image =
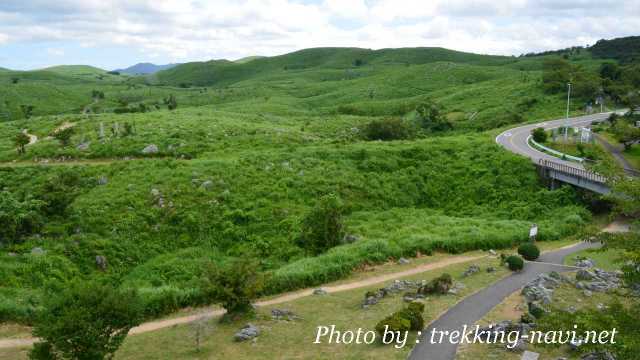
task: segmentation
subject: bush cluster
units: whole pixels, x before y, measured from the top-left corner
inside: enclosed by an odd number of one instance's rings
[[[524,262],[522,258],[520,256],[512,255],[513,256],[508,256],[505,260],[507,264],[509,269],[513,271],[519,271],[523,269],[524,267]]]
[[[380,140],[384,141],[408,139],[415,137],[416,133],[416,129],[412,125],[401,119],[397,118],[386,118],[379,120],[375,120],[366,125],[363,132],[366,139],[369,140]]]
[[[518,254],[519,254],[525,259],[529,261],[537,260],[540,255],[540,251],[538,247],[534,244],[529,242],[530,243],[525,243],[519,246],[518,249]]]
[[[380,338],[384,340],[385,329],[391,332],[399,332],[403,333],[407,331],[421,331],[424,327],[424,319],[423,315],[424,309],[424,303],[412,302],[405,308],[390,315],[379,322],[375,327],[376,331],[380,334]]]
[[[451,288],[453,284],[453,280],[450,274],[445,273],[432,280],[426,284],[419,288],[418,292],[422,294],[446,294]]]

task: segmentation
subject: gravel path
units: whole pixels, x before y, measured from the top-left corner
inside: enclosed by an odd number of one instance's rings
[[[472,326],[486,315],[492,309],[506,298],[542,273],[547,273],[553,271],[561,272],[574,270],[574,268],[562,265],[565,257],[579,251],[589,248],[599,247],[601,244],[582,243],[543,254],[537,262],[527,262],[523,271],[512,275],[466,298],[450,309],[436,320],[430,324],[423,330],[418,342],[408,358],[414,360],[447,360],[455,358],[457,348],[457,344],[452,344],[446,341],[440,344],[430,344],[431,330],[445,331],[460,330],[465,325]]]
[[[472,261],[476,261],[487,256],[486,255],[468,256],[462,256],[450,257],[437,261],[420,265],[403,271],[391,273],[336,285],[321,287],[328,293],[335,293],[369,286],[394,280],[400,278],[409,276],[442,268],[448,266]],[[209,318],[223,315],[225,311],[218,309],[191,315],[148,322],[131,329],[129,334],[138,334],[158,330],[176,325],[189,323],[204,317]],[[273,298],[255,303],[256,306],[268,306],[293,301],[313,294],[314,289],[306,289],[299,291],[286,293]],[[19,339],[0,339],[0,349],[31,346],[37,339],[31,338],[23,338]]]

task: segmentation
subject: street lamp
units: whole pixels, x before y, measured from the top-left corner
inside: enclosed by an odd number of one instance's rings
[[[567,83],[568,87],[567,104],[566,113],[565,132],[565,144],[568,140],[568,136],[569,116],[570,101],[571,87],[571,82]]]

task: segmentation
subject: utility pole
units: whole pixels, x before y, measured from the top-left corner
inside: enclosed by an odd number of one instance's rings
[[[568,140],[568,136],[569,118],[570,100],[571,88],[571,84],[570,82],[566,85],[568,85],[567,105],[566,112],[565,131],[564,138],[565,136],[565,144]]]

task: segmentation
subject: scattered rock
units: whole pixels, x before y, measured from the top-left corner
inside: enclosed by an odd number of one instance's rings
[[[488,273],[492,273],[496,271],[496,268],[491,266],[489,268],[488,266],[486,270]]]
[[[583,345],[584,341],[584,340],[580,338],[578,339],[572,339],[569,343],[571,350],[576,350],[581,346]]]
[[[97,255],[95,258],[95,261],[97,266],[100,270],[104,271],[106,270],[108,265],[106,257],[105,257],[101,255]]]
[[[607,352],[595,352],[587,354],[586,354],[581,357],[581,360],[616,360],[616,359],[611,353]]]
[[[586,297],[591,297],[593,295],[592,291],[588,290],[584,289],[586,290],[583,290],[583,295]]]
[[[492,256],[496,256],[497,254],[497,252],[495,250],[491,249],[490,248],[489,252]]]
[[[41,255],[45,254],[45,250],[44,250],[40,247],[34,247],[33,249],[32,247],[31,254],[34,255]]]
[[[456,295],[458,294],[460,290],[462,290],[467,287],[462,283],[460,282],[456,282],[452,288],[448,291],[449,294]]]
[[[271,309],[272,319],[277,320],[281,320],[290,321],[298,319],[299,317],[295,315],[292,311],[285,309]]]
[[[147,146],[141,151],[144,154],[155,154],[159,152],[159,150],[158,146],[154,144],[151,144]]]
[[[616,272],[608,272],[594,267],[591,271],[587,270],[579,270],[576,276],[577,281],[575,287],[580,290],[587,290],[595,292],[606,292],[621,286],[622,282],[620,273]]]
[[[462,275],[463,277],[467,277],[474,274],[479,272],[480,271],[480,267],[474,264],[475,265],[471,265]]]
[[[103,185],[107,185],[108,183],[108,178],[105,176],[101,176],[98,180],[97,182],[99,186],[100,185],[103,186]]]
[[[342,243],[344,244],[348,244],[353,243],[359,240],[359,237],[355,235],[351,234],[344,235]]]
[[[595,262],[591,259],[585,258],[577,258],[575,264],[575,266],[583,268],[590,268],[595,266]]]
[[[404,265],[411,263],[409,262],[411,261],[403,257],[401,257],[398,261],[399,264]]]
[[[390,295],[395,294],[412,289],[416,289],[423,285],[423,282],[416,282],[408,280],[396,280],[389,285],[374,291],[369,291],[365,294],[364,299],[362,304],[362,308],[367,308],[378,303],[383,298]],[[402,299],[417,299],[424,298],[423,294],[418,292],[414,293],[405,293]]]
[[[576,280],[583,281],[587,281],[594,280],[595,278],[595,274],[588,270],[582,269],[576,273]]]
[[[17,255],[17,253],[13,252],[9,252],[7,255],[10,257],[16,257]]]
[[[538,360],[540,356],[540,354],[538,353],[529,351],[525,351],[522,356],[521,360]]]
[[[214,183],[210,180],[206,180],[201,184],[201,188],[208,190],[212,188],[213,184]]]
[[[155,188],[154,187],[151,191],[151,195],[154,197],[159,197],[161,194],[159,190]]]
[[[320,288],[313,290],[313,295],[326,295],[327,293],[327,291],[321,288]]]
[[[245,325],[241,330],[234,335],[234,339],[239,342],[249,340],[255,338],[259,336],[260,332],[258,328],[252,324],[248,323],[250,324]]]
[[[85,142],[80,144],[75,148],[80,151],[85,151],[89,150],[90,146],[90,142]]]

